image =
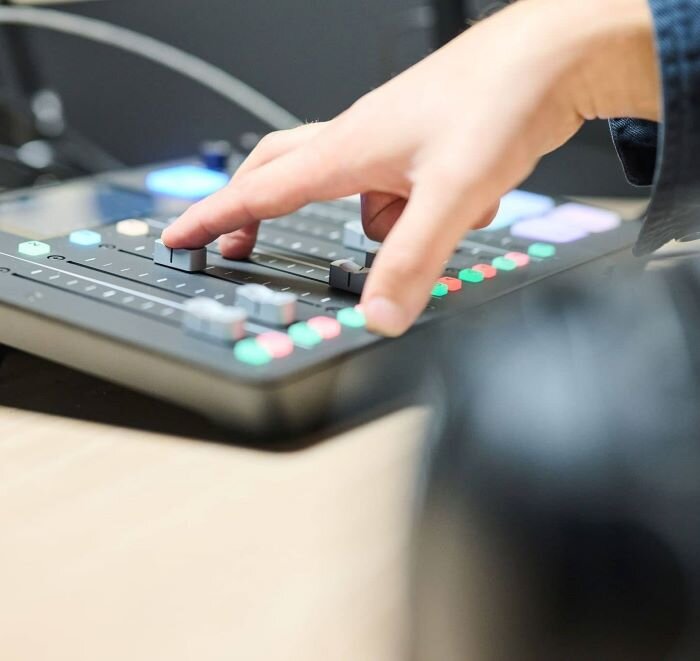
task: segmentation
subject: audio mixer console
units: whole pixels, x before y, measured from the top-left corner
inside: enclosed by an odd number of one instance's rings
[[[202,251],[172,251],[158,241],[163,228],[192,202],[227,184],[229,173],[206,168],[192,161],[130,170],[0,195],[0,342],[181,404],[252,436],[282,437],[312,430],[374,410],[413,390],[419,375],[417,360],[428,355],[426,330],[450,324],[456,338],[474,308],[548,277],[629,248],[636,238],[638,223],[624,223],[610,211],[523,192],[508,194],[493,225],[466,237],[433,290],[431,301],[416,327],[404,337],[390,341],[367,332],[357,299],[379,247],[363,235],[357,200],[313,204],[292,215],[262,224],[257,247],[249,261],[230,261],[219,255],[215,244]]]

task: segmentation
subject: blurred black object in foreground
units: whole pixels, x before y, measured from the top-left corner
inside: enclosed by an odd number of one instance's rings
[[[434,448],[418,535],[415,589],[415,660],[420,661],[599,661],[694,660],[700,656],[700,264],[696,259],[669,270],[638,274],[603,291],[574,287],[550,289],[464,342],[459,360],[450,355],[447,381],[453,403],[442,440]]]

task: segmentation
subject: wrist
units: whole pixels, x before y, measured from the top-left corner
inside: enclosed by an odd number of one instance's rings
[[[608,119],[616,117],[629,117],[659,121],[662,113],[662,101],[661,80],[655,43],[653,19],[647,0],[553,0],[566,15],[575,53],[568,78],[571,92],[577,111],[584,119]]]

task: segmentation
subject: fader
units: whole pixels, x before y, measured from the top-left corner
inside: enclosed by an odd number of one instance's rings
[[[154,242],[154,249],[153,258],[155,263],[170,267],[179,270],[192,273],[205,270],[207,264],[207,252],[206,248],[195,250],[174,250],[165,246],[162,241],[159,239]]]

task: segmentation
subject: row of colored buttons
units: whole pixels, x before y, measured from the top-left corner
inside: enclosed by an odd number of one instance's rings
[[[50,254],[52,248],[49,244],[39,241],[28,241],[19,244],[18,249],[18,253],[30,257],[41,257]],[[82,246],[95,246],[101,244],[102,240],[102,236],[97,232],[89,230],[79,230],[71,233],[69,239],[72,244]]]
[[[342,333],[342,327],[357,329],[365,327],[365,319],[363,314],[358,308],[346,308],[338,312],[336,318],[321,316],[315,317],[305,322],[299,322],[291,325],[286,333],[273,331],[239,341],[234,348],[234,355],[241,362],[251,366],[262,366],[268,364],[274,359],[284,358],[292,354],[296,346],[306,349],[312,349],[323,342],[337,338]]]
[[[531,257],[542,259],[550,258],[556,256],[556,248],[548,244],[534,244],[528,249],[528,254],[517,252],[511,252],[493,259],[491,264],[478,264],[470,268],[461,270],[457,278],[449,277],[443,277],[436,283],[432,291],[432,296],[439,298],[444,297],[451,293],[461,290],[463,281],[470,284],[479,284],[485,280],[495,278],[499,271],[512,271],[529,265]]]
[[[91,230],[84,229],[72,232],[69,236],[69,241],[74,245],[85,247],[94,247],[102,244],[102,235],[98,232]],[[119,233],[126,236],[146,236],[149,232],[149,227],[146,221],[131,219],[122,221],[116,224],[116,228]],[[31,257],[41,257],[50,254],[51,250],[51,245],[40,241],[27,241],[19,244],[18,249],[19,254]]]

